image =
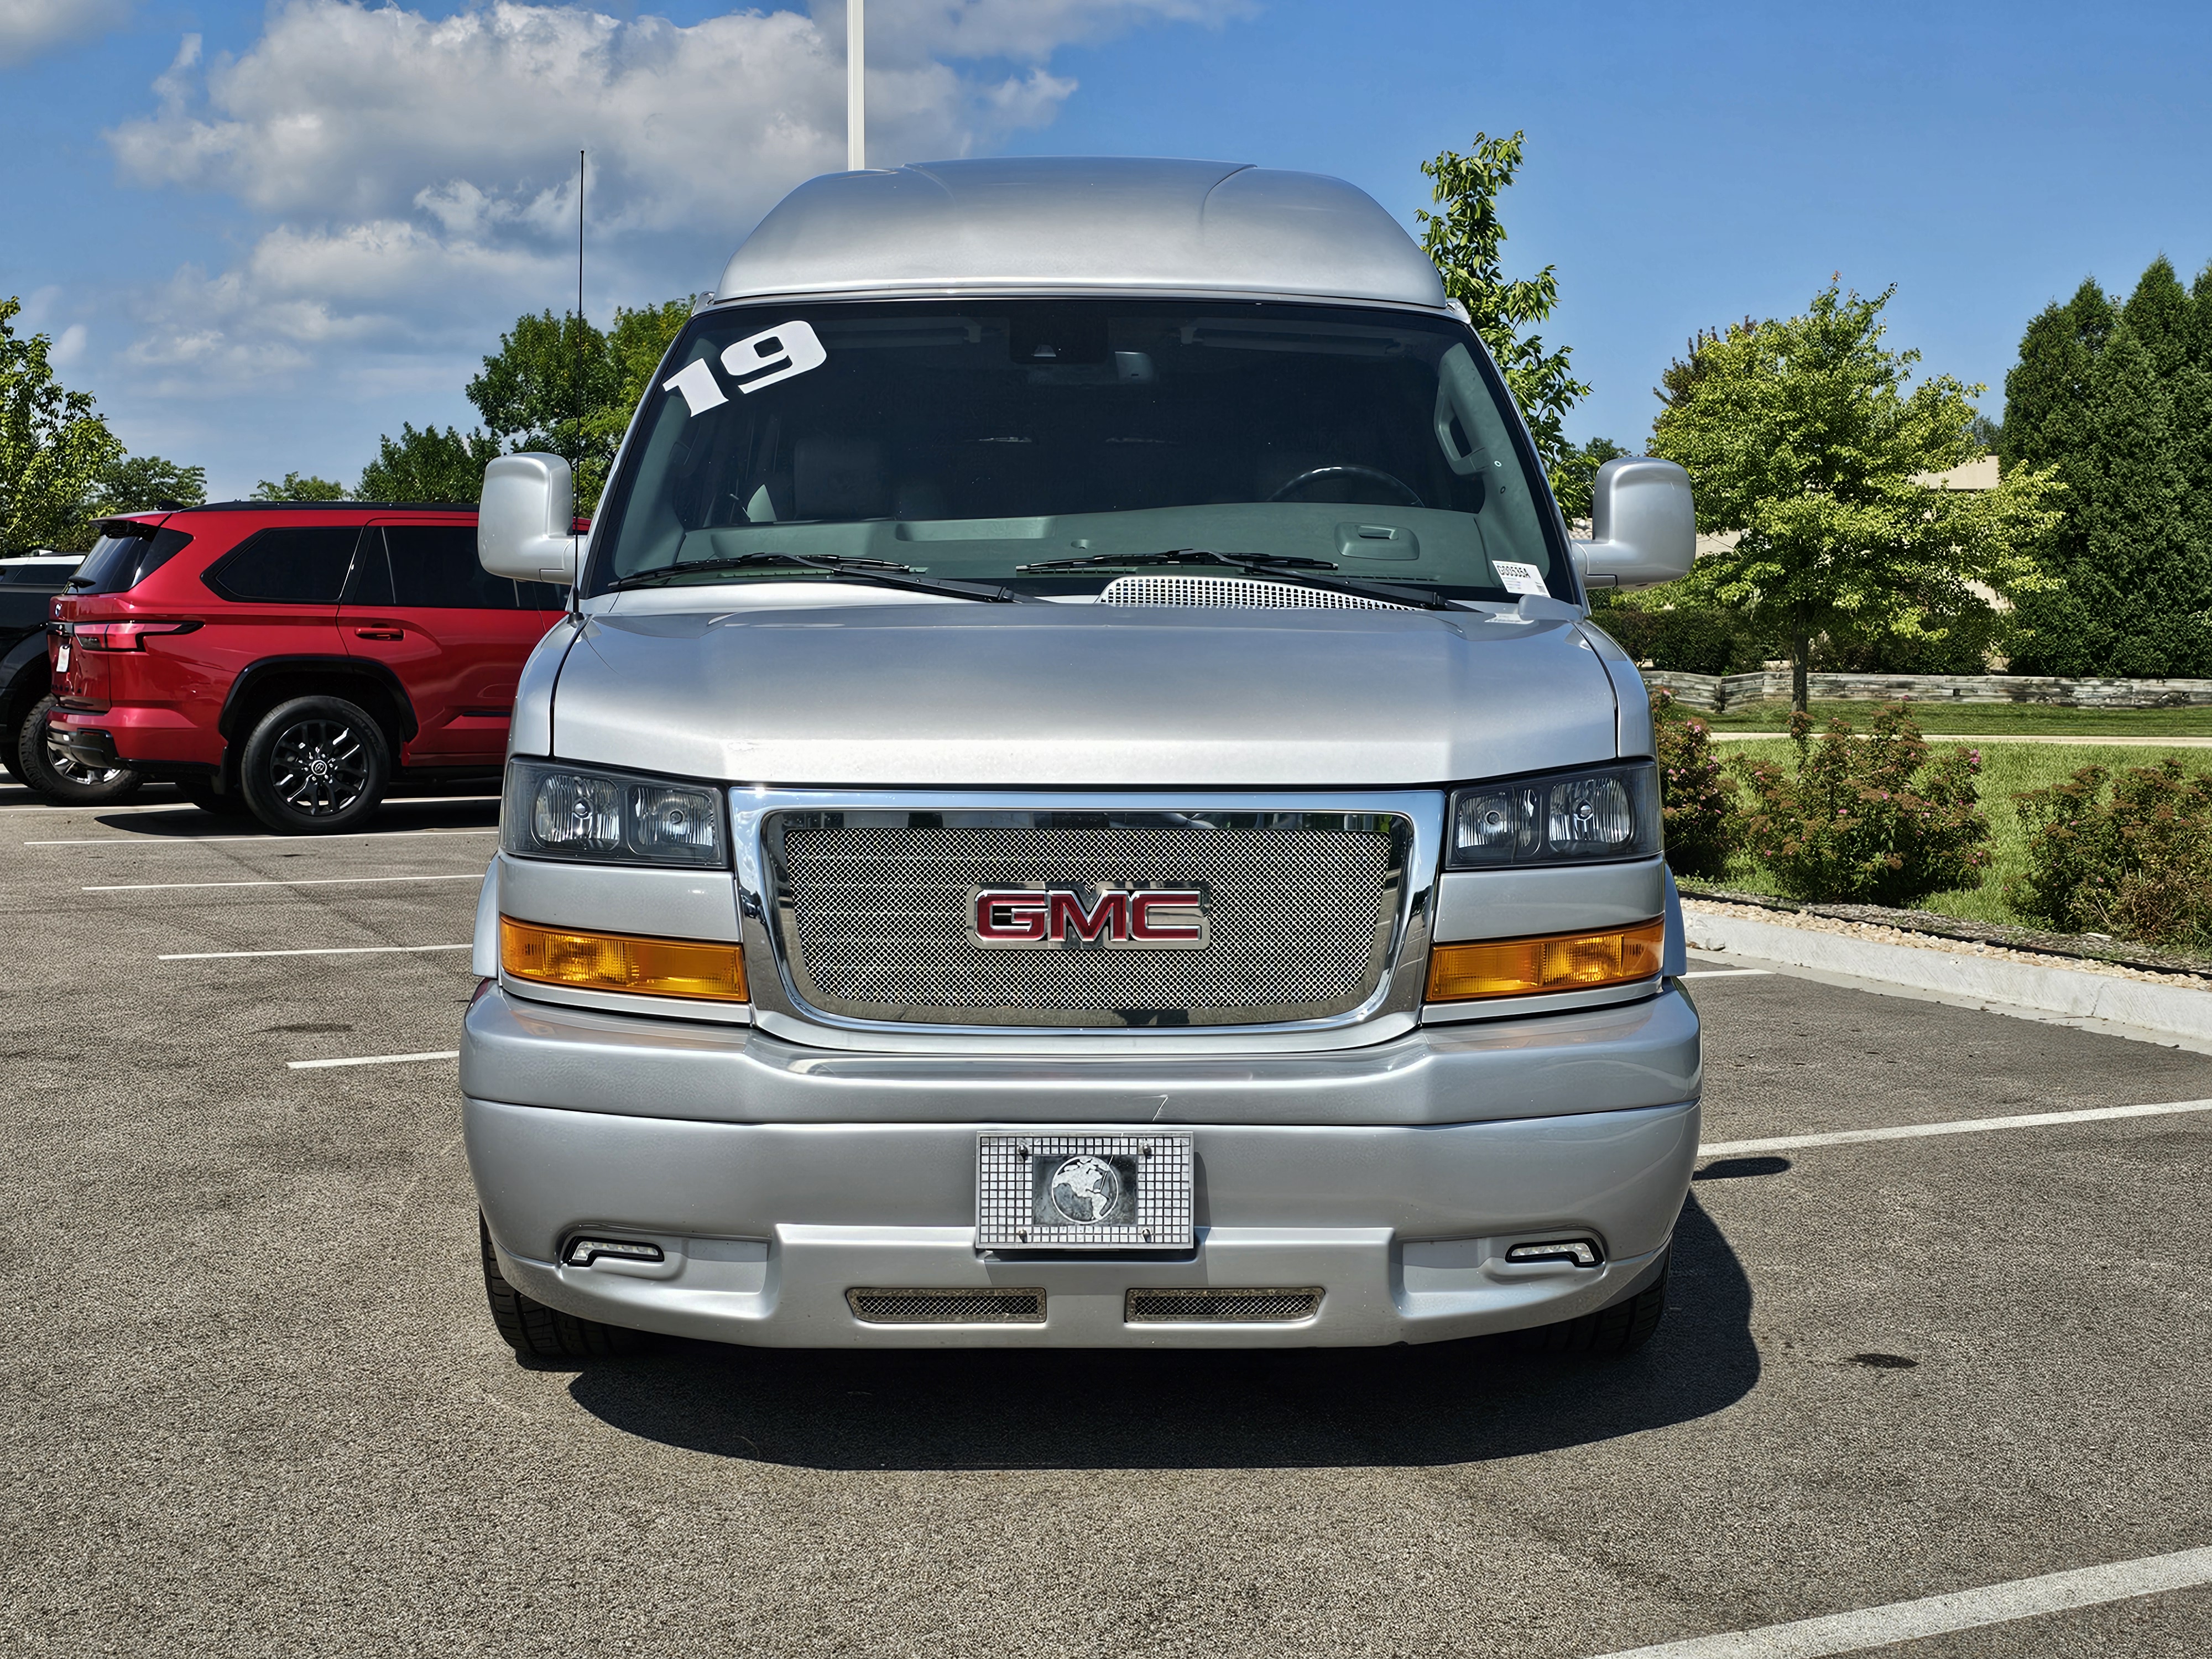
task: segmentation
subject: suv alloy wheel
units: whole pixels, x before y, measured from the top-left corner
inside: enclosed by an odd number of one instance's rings
[[[279,833],[330,833],[346,829],[374,812],[391,781],[390,750],[382,730],[368,713],[355,703],[327,696],[290,699],[269,712],[256,724],[244,748],[240,770],[240,792],[256,817]]]
[[[78,760],[52,743],[47,716],[57,702],[51,695],[35,703],[17,732],[14,769],[33,789],[59,805],[95,806],[116,803],[137,793],[143,781],[139,773],[125,769],[96,769]]]

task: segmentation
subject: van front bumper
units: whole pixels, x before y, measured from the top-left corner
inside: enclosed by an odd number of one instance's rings
[[[466,1150],[501,1271],[519,1291],[548,1305],[612,1324],[719,1341],[787,1346],[1307,1346],[1437,1340],[1554,1323],[1604,1307],[1656,1277],[1686,1193],[1698,1143],[1697,1020],[1686,998],[1673,988],[1631,1008],[1419,1030],[1357,1051],[1073,1060],[813,1051],[759,1033],[554,1007],[488,991],[470,1010],[462,1058]],[[988,1128],[1095,1128],[1106,1123],[1187,1131],[1195,1150],[1197,1248],[1175,1256],[979,1253],[973,1233],[977,1133]],[[851,1290],[971,1291],[988,1287],[1043,1292],[1036,1323],[866,1323],[847,1300]],[[1312,1313],[1283,1323],[1130,1322],[1128,1291],[1158,1288],[1319,1290]],[[562,1243],[583,1232],[659,1245],[661,1261],[564,1265]],[[1506,1261],[1513,1243],[1572,1236],[1596,1239],[1605,1259],[1595,1267]]]

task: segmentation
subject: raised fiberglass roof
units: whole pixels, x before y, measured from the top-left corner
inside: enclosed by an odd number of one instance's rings
[[[825,175],[799,186],[767,215],[728,263],[716,295],[720,300],[765,295],[1164,290],[1295,295],[1443,307],[1446,301],[1437,271],[1405,230],[1363,191],[1328,176],[1217,162],[1114,158],[1039,157],[960,161]]]

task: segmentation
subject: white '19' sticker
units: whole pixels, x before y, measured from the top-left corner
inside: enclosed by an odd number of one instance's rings
[[[1501,584],[1510,593],[1544,595],[1549,592],[1539,568],[1525,562],[1493,561],[1493,568],[1498,574]]]
[[[663,383],[664,391],[680,392],[686,401],[689,416],[695,417],[728,401],[708,362],[703,359],[692,361],[680,372]]]
[[[722,368],[737,381],[739,392],[748,394],[821,366],[827,359],[826,350],[809,323],[795,319],[732,343],[721,355]],[[690,417],[696,417],[730,401],[709,363],[702,359],[688,363],[680,372],[662,383],[662,390],[683,395]]]
[[[740,392],[747,395],[818,367],[826,362],[827,351],[809,324],[796,319],[734,343],[721,354],[722,367],[738,381]]]

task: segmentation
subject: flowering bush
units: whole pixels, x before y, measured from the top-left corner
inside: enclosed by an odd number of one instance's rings
[[[1867,738],[1856,738],[1850,725],[1838,718],[1815,741],[1808,714],[1793,714],[1790,734],[1798,750],[1795,775],[1767,762],[1743,766],[1756,803],[1745,819],[1745,840],[1788,894],[1797,898],[1903,905],[1937,891],[1978,887],[1990,858],[1990,829],[1978,805],[1978,750],[1957,750],[1930,763],[1928,747],[1904,704],[1890,704],[1875,714]]]
[[[2212,945],[2212,775],[2185,775],[2180,760],[2171,757],[2154,768],[2132,768],[2116,780],[2101,766],[2084,766],[2067,782],[2014,797],[2028,837],[2028,872],[2006,882],[2005,900],[2021,914],[2069,931],[2102,931],[2160,945]]]
[[[1715,877],[1723,875],[1738,837],[1738,786],[1711,747],[1706,722],[1686,714],[1663,689],[1651,694],[1656,756],[1659,774],[1667,861],[1677,875]]]

